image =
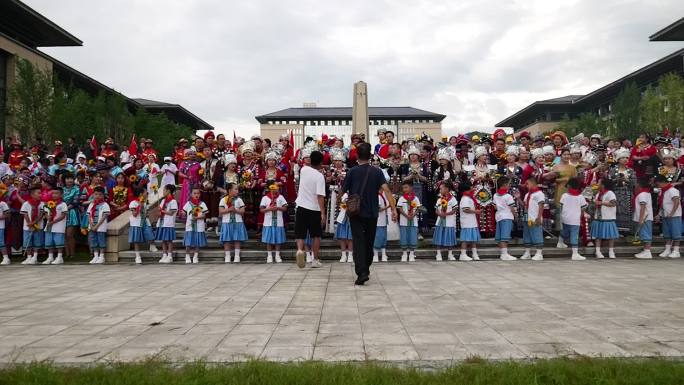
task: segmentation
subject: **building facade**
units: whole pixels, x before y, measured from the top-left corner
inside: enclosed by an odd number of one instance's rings
[[[319,137],[324,134],[341,137],[347,145],[353,132],[352,123],[352,107],[313,107],[309,106],[300,108],[291,108],[255,117],[260,124],[261,136],[275,142],[283,134],[289,134],[292,130],[296,147],[301,146],[307,136]],[[442,134],[442,121],[447,116],[411,107],[368,107],[370,138],[365,139],[373,145],[378,142],[375,133],[379,129],[392,130],[395,134],[398,142],[424,133],[438,140]]]

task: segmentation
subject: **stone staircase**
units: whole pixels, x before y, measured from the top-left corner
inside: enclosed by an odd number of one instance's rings
[[[241,253],[241,263],[266,263],[266,245],[260,242],[260,235],[250,231],[248,240],[242,244]],[[224,263],[224,257],[223,248],[215,231],[207,231],[208,246],[200,250],[199,255],[200,263]],[[332,234],[326,233],[321,241],[320,259],[325,262],[335,262],[340,260],[340,250],[337,241],[333,239]],[[292,223],[289,222],[287,232],[288,242],[281,246],[281,255],[284,263],[294,263],[296,247]],[[478,246],[478,252],[481,260],[493,260],[499,258],[499,251],[495,239],[483,239]],[[436,249],[432,245],[431,234],[425,234],[425,239],[418,242],[416,253],[417,260],[435,260]],[[631,257],[642,249],[631,244],[631,238],[624,237],[616,240],[615,251],[618,257]],[[570,249],[556,249],[557,238],[550,238],[545,240],[544,253],[545,258],[570,258]],[[182,244],[184,233],[184,224],[179,222],[176,227],[177,238],[174,244],[174,263],[184,263],[185,250]],[[387,251],[390,262],[400,262],[401,252],[398,241],[389,241]],[[509,245],[509,253],[515,256],[519,256],[525,251],[521,239],[514,239]],[[157,263],[162,251],[152,252],[146,250],[140,252],[144,263]],[[131,250],[119,252],[118,262],[123,264],[134,263],[135,253]],[[580,248],[580,253],[586,257],[593,258],[595,247]],[[663,242],[656,240],[653,250],[654,254],[660,253]],[[446,252],[443,250],[443,258],[446,259]],[[604,254],[608,255],[605,247]],[[454,252],[458,256],[458,249]]]

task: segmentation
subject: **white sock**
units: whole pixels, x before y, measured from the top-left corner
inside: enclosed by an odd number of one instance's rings
[[[680,247],[678,246],[673,246],[673,250],[674,252],[678,252],[680,251]]]
[[[235,257],[238,258],[240,257],[240,249],[235,249],[234,252]]]
[[[272,258],[272,253],[271,251],[267,251],[267,256],[268,258]]]
[[[276,258],[280,258],[281,257],[280,255],[280,251],[275,251],[275,254]]]
[[[575,254],[579,254],[578,249],[577,247],[572,247],[572,253]]]
[[[228,259],[232,258],[231,257],[231,255],[230,251],[224,251],[224,257]]]
[[[196,258],[194,259],[198,258],[198,254],[196,251],[193,255],[193,258]]]
[[[614,248],[609,248],[609,253],[614,253]]]
[[[525,248],[524,254],[525,252],[525,254],[529,254],[531,253],[531,249],[529,248]]]
[[[33,255],[33,259],[37,259],[38,255],[38,252],[36,251],[34,251]]]
[[[381,254],[384,255],[386,255],[386,249],[384,248],[381,249]]]
[[[54,259],[54,257],[53,252],[49,252],[48,255],[48,259]]]
[[[477,254],[477,249],[476,247],[472,247],[472,251],[473,255],[477,255],[478,253]]]
[[[140,252],[139,251],[135,251],[135,257],[137,258],[141,258]],[[60,255],[61,257],[61,254]]]
[[[57,256],[58,258],[62,258],[63,257],[63,253],[62,252],[58,252]]]
[[[502,248],[501,249],[501,255],[506,255],[508,254],[507,249],[508,248],[504,247]]]
[[[186,258],[190,258],[190,254],[188,253],[186,253],[185,256]]]

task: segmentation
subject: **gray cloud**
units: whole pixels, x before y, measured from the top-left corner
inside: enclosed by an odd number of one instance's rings
[[[44,49],[49,53],[89,75],[129,95],[179,103],[229,134],[234,129],[245,135],[259,130],[253,116],[315,100],[322,106],[350,106],[353,81],[367,81],[371,106],[409,105],[449,115],[444,124],[447,133],[490,128],[501,119],[536,100],[590,91],[680,48],[680,43],[650,43],[647,36],[678,18],[684,8],[677,0],[650,2],[612,0],[600,2],[585,0],[561,2],[535,1],[513,2],[481,1],[359,1],[335,2],[274,0],[245,2],[160,0],[136,1],[27,0],[28,4],[83,40],[84,47]]]

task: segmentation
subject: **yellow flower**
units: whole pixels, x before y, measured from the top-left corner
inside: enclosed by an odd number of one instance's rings
[[[156,185],[152,185],[151,187],[152,191],[156,194],[158,191],[158,186]]]
[[[54,209],[56,206],[56,202],[52,200],[51,200],[47,202],[47,207],[50,209]]]
[[[196,216],[199,216],[202,212],[202,208],[200,206],[196,206],[193,210],[193,214]]]
[[[479,196],[479,197],[483,199],[487,197],[487,194],[483,191],[482,191],[478,194]]]
[[[205,171],[204,173],[204,169],[200,168],[198,171],[198,173],[200,176],[204,175]]]
[[[413,208],[417,207],[417,203],[414,201],[411,202],[411,207]]]
[[[275,191],[279,190],[279,188],[276,183],[269,185],[269,190],[271,191]]]
[[[347,207],[346,203],[341,203],[340,205],[341,209],[346,209]]]
[[[444,208],[446,208],[448,204],[448,203],[445,199],[441,199],[440,201],[440,205]]]
[[[82,228],[81,230],[81,234],[83,235],[87,235],[88,233],[88,229],[86,228]]]
[[[138,179],[136,175],[132,175],[129,177],[129,181],[132,183],[135,183],[137,180]]]

